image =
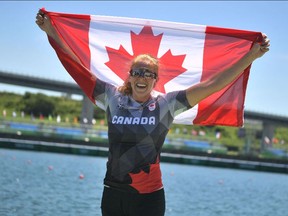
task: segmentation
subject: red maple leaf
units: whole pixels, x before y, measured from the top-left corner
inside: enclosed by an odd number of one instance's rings
[[[133,51],[133,55],[130,55],[122,45],[117,49],[119,50],[108,47],[106,47],[107,52],[109,57],[109,61],[105,63],[113,72],[123,80],[127,78],[131,62],[136,55],[147,53],[158,58],[160,64],[159,73],[159,80],[154,90],[165,93],[164,85],[168,82],[182,73],[186,71],[186,69],[182,67],[182,65],[186,55],[182,55],[174,56],[170,49],[161,57],[158,57],[158,53],[163,34],[164,33],[154,36],[151,26],[144,26],[140,33],[138,35],[131,31],[131,42]]]
[[[148,172],[147,170],[145,171],[141,170],[137,173],[129,173],[129,174],[131,178],[132,182],[130,185],[141,193],[149,193],[155,191],[155,190],[160,188],[163,186],[161,178],[161,174],[159,162],[155,164],[151,164]]]

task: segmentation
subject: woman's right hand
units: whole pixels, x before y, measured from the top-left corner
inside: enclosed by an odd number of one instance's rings
[[[36,21],[35,21],[37,25],[38,25],[40,29],[47,33],[49,35],[51,35],[53,32],[53,26],[52,26],[50,18],[40,9],[37,14],[36,17]]]

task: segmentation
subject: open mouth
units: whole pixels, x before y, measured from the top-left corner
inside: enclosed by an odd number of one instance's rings
[[[136,87],[139,88],[143,89],[147,87],[147,84],[139,83],[138,84],[137,82]]]

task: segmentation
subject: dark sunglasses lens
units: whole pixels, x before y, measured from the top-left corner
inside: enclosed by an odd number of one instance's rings
[[[154,73],[150,71],[147,69],[139,68],[141,69],[134,69],[130,71],[130,75],[134,77],[136,76],[141,77],[139,76],[147,78],[152,78],[156,79],[157,76],[156,73]]]
[[[138,70],[132,70],[132,71],[131,75],[134,76],[140,76],[141,74],[142,73]]]
[[[152,75],[155,75],[151,72],[144,72],[144,77],[149,78],[154,78],[154,76]]]

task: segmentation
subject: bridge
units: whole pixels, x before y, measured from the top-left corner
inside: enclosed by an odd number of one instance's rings
[[[94,106],[87,96],[85,95],[77,84],[49,79],[40,78],[36,77],[17,74],[9,72],[1,71],[0,69],[0,83],[4,83],[7,84],[33,88],[53,91],[66,93],[69,94],[83,95],[83,103],[81,115],[82,119],[86,118],[91,121],[93,117],[93,112]],[[250,111],[244,111],[244,118],[248,120],[253,120],[262,122],[262,145],[264,147],[265,139],[269,138],[271,141],[274,135],[274,131],[276,126],[281,126],[288,127],[288,116],[281,116],[262,113]]]
[[[0,83],[2,83],[24,87],[28,87],[33,88],[46,90],[65,93],[71,95],[73,94],[83,96],[83,99],[81,117],[82,121],[85,117],[86,118],[91,121],[93,118],[93,112],[94,106],[92,102],[90,100],[83,92],[77,84],[68,82],[59,81],[51,79],[40,78],[36,77],[17,74],[16,73],[6,72],[0,70]]]

